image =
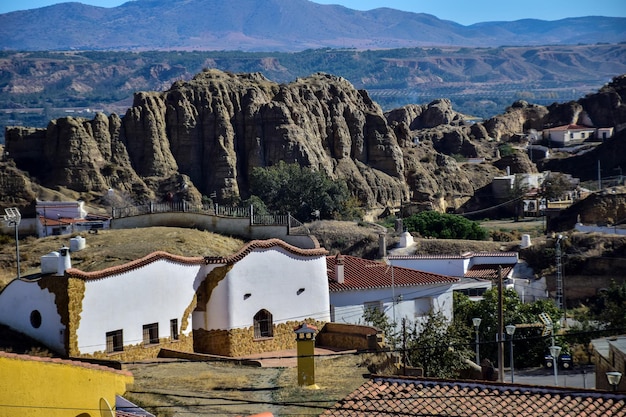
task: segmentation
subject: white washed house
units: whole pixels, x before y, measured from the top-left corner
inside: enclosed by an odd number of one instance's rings
[[[433,311],[443,313],[447,319],[452,319],[452,286],[459,282],[458,278],[389,265],[383,262],[373,261],[347,255],[327,256],[328,276],[332,322],[358,324],[363,322],[363,314],[367,308],[375,308],[385,313],[390,321],[399,323],[403,317],[413,321],[418,321]]]
[[[124,360],[155,356],[162,347],[235,356],[296,346],[292,328],[303,321],[328,321],[329,301],[325,249],[299,249],[276,239],[263,241],[252,241],[232,256],[216,258],[174,256],[164,252],[156,252],[133,262],[93,272],[86,272],[73,268],[60,267],[57,273],[45,273],[32,278],[12,281],[0,294],[0,322],[43,343],[52,349],[68,356],[86,356],[105,357],[115,355]],[[62,250],[60,265],[69,265],[61,260],[70,253]]]
[[[76,232],[85,232],[102,229],[109,229],[111,218],[106,216],[91,214],[86,211],[83,201],[71,201],[67,202],[59,201],[37,201],[36,205],[37,221],[37,232],[39,237],[70,234]]]
[[[594,139],[596,132],[596,128],[573,124],[571,124],[545,129],[543,131],[543,137],[553,144],[558,147],[565,147],[582,143],[587,140]],[[602,134],[606,136],[606,131]]]
[[[458,283],[454,285],[454,291],[459,291],[471,297],[480,297],[484,292],[492,287],[492,283],[496,281],[499,273],[503,280],[511,279],[513,270],[519,259],[517,252],[467,252],[459,255],[396,255],[388,257],[390,263],[395,266],[454,277],[459,279]]]

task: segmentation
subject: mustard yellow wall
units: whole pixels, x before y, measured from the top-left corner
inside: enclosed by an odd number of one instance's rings
[[[38,359],[16,355],[2,355],[0,359],[0,417],[28,417],[32,416],[51,417],[74,417],[85,413],[92,417],[100,417],[99,405],[101,398],[105,398],[113,408],[116,394],[122,395],[126,390],[126,385],[134,382],[131,373],[113,370],[109,371],[93,365],[76,365],[66,361],[53,362],[49,359]]]

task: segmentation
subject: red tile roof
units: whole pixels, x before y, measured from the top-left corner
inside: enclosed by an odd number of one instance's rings
[[[595,128],[582,125],[572,124],[568,124],[570,125],[565,125],[544,129],[547,130],[559,131],[578,130],[595,130]]]
[[[337,417],[388,416],[446,416],[471,417],[514,416],[537,417],[556,416],[601,417],[605,416],[620,417],[626,416],[626,396],[607,392],[549,387],[539,387],[523,385],[509,385],[476,381],[455,381],[400,377],[374,377],[321,415],[323,416]]]
[[[338,255],[343,258],[344,268],[344,283],[338,283],[335,276],[336,270],[337,256],[327,256],[327,270],[329,281],[329,288],[331,292],[361,289],[387,288],[392,286],[392,270],[391,266],[383,262],[368,260],[356,257],[344,255]],[[456,278],[397,266],[393,268],[393,286],[402,287],[420,285],[443,284],[452,284],[460,281]]]
[[[514,266],[512,265],[479,264],[471,267],[464,275],[464,277],[469,278],[474,278],[490,280],[497,280],[498,276],[498,267],[501,266],[501,274],[502,278],[507,277],[509,273],[513,270]]]

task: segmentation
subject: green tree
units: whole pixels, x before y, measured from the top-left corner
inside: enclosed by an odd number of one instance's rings
[[[340,217],[350,205],[349,194],[345,180],[332,180],[322,171],[317,171],[295,164],[288,164],[282,161],[275,166],[263,168],[259,167],[253,169],[250,175],[250,187],[254,195],[264,202],[269,211],[280,212],[289,212],[302,221],[307,221],[317,218],[335,218]]]
[[[462,334],[456,327],[449,322],[441,312],[431,312],[426,319],[418,324],[414,324],[413,329],[408,336],[407,346],[409,362],[411,365],[421,367],[427,377],[449,378],[456,377],[460,370],[467,367],[466,360],[472,357],[472,352]]]
[[[566,175],[557,172],[555,173],[550,173],[544,180],[542,187],[542,196],[548,200],[560,200],[566,192],[572,190],[573,186],[571,182]]]
[[[388,316],[381,309],[368,307],[364,310],[363,321],[367,324],[383,331],[386,339],[386,344],[390,346],[396,346],[399,340],[399,336],[396,324],[395,322],[389,320]]]
[[[619,285],[613,280],[608,289],[600,293],[595,302],[591,307],[591,312],[593,316],[603,323],[607,328],[618,329],[622,330],[626,329],[626,281]]]
[[[498,291],[496,287],[484,292],[483,299],[477,302],[471,300],[464,294],[454,293],[454,324],[466,340],[473,340],[474,329],[471,318],[478,317],[482,319],[479,329],[480,349],[480,358],[490,358],[495,364],[497,357],[497,348],[496,338],[498,326]],[[522,303],[515,291],[511,289],[506,289],[503,294],[503,325],[540,324],[539,313],[547,313],[557,326],[561,317],[561,312],[552,300],[540,300],[530,303]],[[535,366],[540,363],[551,344],[551,337],[541,335],[544,329],[542,326],[518,327],[514,335],[515,351],[515,361],[520,367]],[[567,352],[567,345],[563,339],[559,338],[558,342]],[[505,349],[506,357],[509,349]]]
[[[424,211],[404,219],[404,225],[409,232],[416,232],[423,236],[446,239],[458,239],[485,240],[489,233],[476,222],[471,221],[461,216],[433,211]]]

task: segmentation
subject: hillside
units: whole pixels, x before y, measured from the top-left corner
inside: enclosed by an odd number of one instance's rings
[[[82,235],[86,240],[86,249],[72,253],[72,266],[85,271],[92,271],[123,264],[143,257],[155,251],[165,251],[172,254],[189,257],[202,256],[224,256],[233,254],[245,243],[241,240],[194,229],[187,229],[159,227],[118,230],[104,230],[97,234]],[[20,238],[21,276],[35,274],[41,271],[41,257],[64,246],[69,247],[71,236],[50,236],[45,238],[25,237]],[[0,288],[16,276],[15,241],[5,237],[0,245]]]
[[[486,22],[465,26],[426,14],[405,12],[388,8],[360,11],[334,5],[322,5],[306,0],[241,0],[234,2],[219,0],[138,0],[127,2],[115,8],[94,7],[75,2],[0,15],[0,49],[21,50],[229,50],[256,51],[296,51],[327,47],[336,48],[381,49],[423,46],[460,46],[489,47],[507,45],[538,45],[614,43],[626,40],[626,19],[594,16],[549,21],[528,19],[511,22]]]
[[[514,101],[520,99],[543,105],[574,100],[596,91],[616,75],[626,73],[626,44],[610,45],[592,45],[480,48],[413,48],[363,51],[339,49],[308,50],[296,53],[267,52],[261,53],[192,51],[188,52],[0,52],[0,126],[13,125],[45,127],[50,119],[71,115],[93,116],[95,111],[123,114],[132,103],[132,95],[138,91],[164,91],[180,80],[188,80],[207,67],[235,73],[262,73],[267,79],[284,84],[320,71],[339,76],[349,80],[357,89],[365,89],[385,111],[408,104],[424,104],[440,98],[448,98],[459,112],[486,119],[502,112]]]

